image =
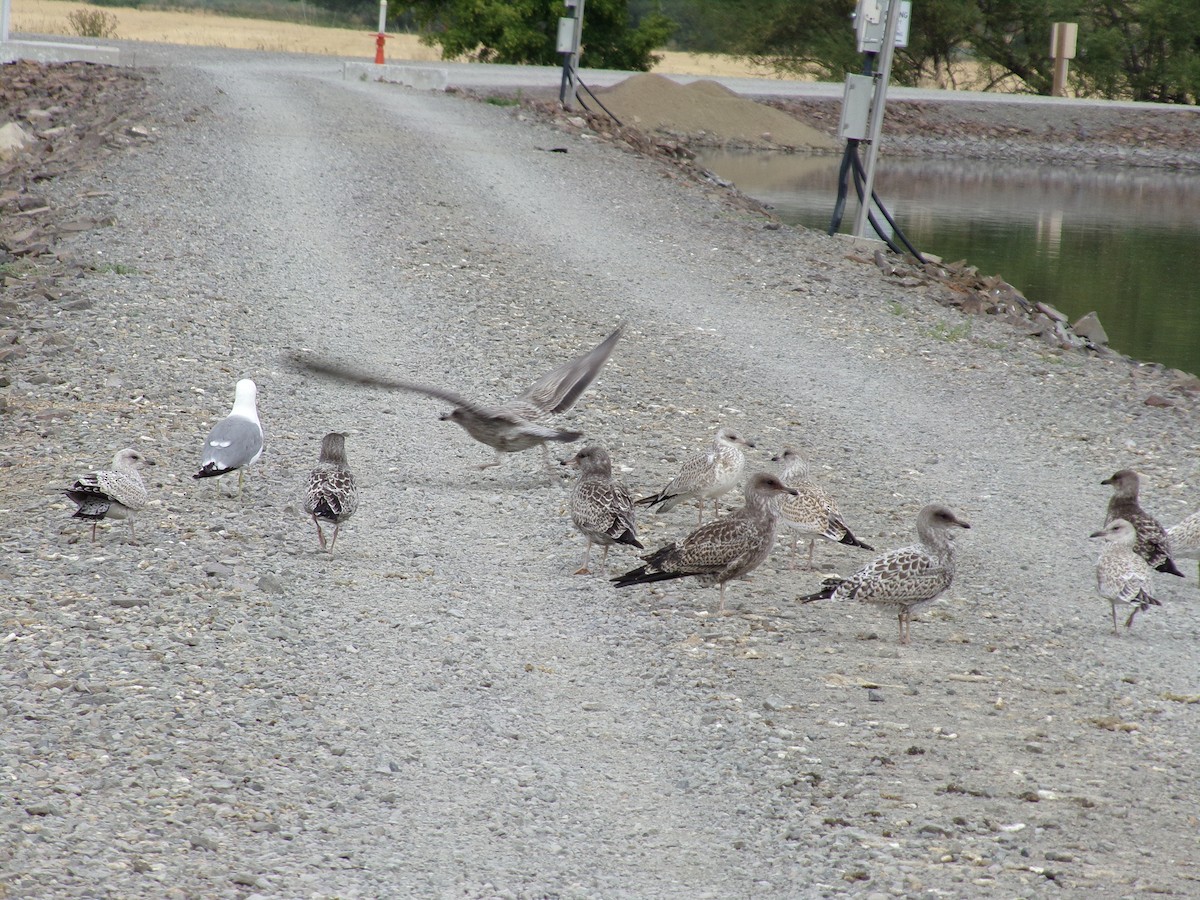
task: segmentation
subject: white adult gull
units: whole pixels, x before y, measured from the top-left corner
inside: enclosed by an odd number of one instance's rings
[[[200,469],[192,478],[219,477],[234,471],[238,471],[238,491],[241,496],[243,481],[243,468],[257,462],[263,451],[264,436],[257,412],[256,404],[257,388],[253,380],[245,378],[236,382],[235,399],[231,413],[212,428],[205,442]]]
[[[798,598],[799,602],[806,603],[822,599],[847,600],[854,599],[896,611],[898,617],[900,643],[909,644],[911,616],[930,604],[951,585],[955,572],[955,549],[948,528],[970,528],[969,524],[958,517],[945,505],[929,504],[919,511],[916,522],[919,543],[885,553],[846,578],[836,577],[826,578],[819,592]]]
[[[1097,587],[1099,594],[1111,603],[1114,634],[1121,634],[1116,621],[1118,604],[1132,607],[1125,624],[1126,629],[1131,628],[1135,615],[1161,603],[1151,595],[1151,584],[1154,571],[1144,558],[1134,550],[1138,535],[1133,525],[1122,517],[1108,523],[1104,528],[1091,534],[1089,538],[1102,540],[1103,546],[1096,564]]]
[[[678,474],[658,493],[638,500],[637,504],[658,505],[658,512],[667,512],[688,499],[695,499],[698,503],[698,524],[702,523],[705,500],[713,500],[714,516],[719,508],[719,498],[735,487],[744,472],[746,462],[742,447],[753,448],[754,443],[740,436],[730,428],[721,427],[709,447],[686,458],[681,465]]]
[[[125,448],[115,453],[111,470],[99,470],[83,476],[64,492],[77,506],[73,517],[92,521],[92,541],[96,541],[96,526],[103,518],[124,519],[128,522],[131,538],[136,539],[134,531],[134,513],[143,508],[147,500],[147,491],[139,471],[143,465],[154,465],[154,462],[133,448]]]
[[[499,465],[503,454],[541,447],[547,470],[551,467],[546,442],[572,442],[582,437],[582,432],[551,427],[538,421],[550,415],[568,412],[605,365],[623,331],[624,325],[618,327],[591,351],[557,366],[512,400],[493,406],[476,403],[449,389],[375,375],[347,365],[322,359],[308,352],[296,352],[289,355],[290,361],[299,368],[343,382],[422,394],[451,403],[454,408],[440,416],[441,420],[454,422],[462,427],[477,441],[493,448],[496,457],[492,462],[481,465],[481,469]]]

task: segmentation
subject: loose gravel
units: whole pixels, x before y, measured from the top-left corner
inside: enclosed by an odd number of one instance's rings
[[[1095,590],[1088,534],[1101,523],[1108,492],[1098,482],[1125,465],[1144,473],[1144,504],[1169,525],[1200,507],[1197,400],[1160,368],[1053,348],[1006,321],[944,309],[925,284],[890,277],[863,251],[824,235],[776,225],[668,166],[583,135],[557,132],[511,108],[342,78],[331,60],[175,48],[141,51],[151,98],[140,119],[148,138],[41,189],[65,217],[110,225],[60,235],[55,256],[33,261],[71,276],[51,297],[3,309],[30,350],[3,360],[5,510],[0,685],[0,897],[1068,897],[1200,892],[1195,786],[1200,729],[1200,620],[1194,572],[1155,583],[1162,604],[1118,637]],[[566,516],[567,480],[546,478],[537,452],[479,472],[489,457],[427,399],[308,380],[282,364],[282,353],[303,347],[489,400],[513,395],[551,365],[593,345],[620,320],[628,327],[608,366],[567,420],[607,447],[635,494],[654,490],[723,423],[756,440],[755,469],[787,443],[804,447],[859,538],[884,549],[908,542],[917,509],[939,499],[968,520],[956,583],[897,646],[895,621],[856,606],[794,603],[821,575],[793,570],[783,549],[727,593],[732,616],[715,617],[716,593],[685,581],[617,592],[600,577],[572,576],[583,545]],[[243,502],[192,479],[206,430],[229,409],[239,377],[255,377],[268,445]],[[156,458],[135,544],[122,523],[103,525],[94,545],[60,490],[128,444]],[[331,555],[320,551],[299,494],[324,432],[344,429],[363,499]],[[685,534],[695,514],[686,507],[640,523],[648,548]],[[822,545],[817,563],[843,574],[868,559],[863,551]],[[638,561],[616,547],[614,572]]]

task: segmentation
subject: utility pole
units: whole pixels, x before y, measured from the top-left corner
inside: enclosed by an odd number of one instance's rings
[[[867,137],[868,148],[862,197],[857,211],[853,233],[856,238],[864,238],[872,201],[874,179],[887,92],[896,41],[901,19],[901,0],[880,0],[887,3],[886,27],[879,55],[879,64],[874,76],[876,84],[873,99]]]
[[[585,0],[564,0],[567,15],[559,19],[557,38],[557,51],[563,55],[563,70],[560,91],[560,105],[567,109],[572,109],[577,87],[577,70],[580,51]]]

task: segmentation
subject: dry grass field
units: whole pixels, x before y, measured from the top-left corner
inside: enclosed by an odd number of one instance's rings
[[[118,7],[102,7],[103,11],[116,19],[116,38],[126,40],[184,44],[279,52],[315,53],[343,57],[374,58],[375,48],[374,33],[349,29],[330,28],[191,12],[160,11]],[[100,10],[72,0],[12,0],[12,32],[74,37],[68,16],[77,9]],[[735,59],[719,55],[666,52],[656,71],[669,74],[770,77],[770,73],[754,69]],[[389,38],[386,48],[387,61],[407,60],[432,61],[440,58],[439,49],[422,45],[414,35],[399,34]]]

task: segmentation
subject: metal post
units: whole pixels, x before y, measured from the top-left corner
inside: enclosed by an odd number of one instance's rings
[[[573,14],[560,20],[559,43],[559,50],[563,55],[563,70],[560,88],[560,105],[567,109],[572,109],[577,87],[577,70],[581,40],[585,0],[564,0],[567,11]],[[570,22],[570,35],[564,34],[562,26]]]
[[[0,0],[0,43],[8,43],[10,36],[10,22],[11,18],[10,14],[11,0]]]
[[[1077,23],[1056,22],[1052,24],[1051,46],[1050,50],[1054,63],[1051,95],[1057,97],[1065,96],[1069,62],[1076,55],[1077,33]]]
[[[853,235],[858,238],[864,237],[872,202],[873,186],[887,90],[900,20],[901,6],[900,0],[888,0],[887,21],[884,39],[879,58],[879,66],[875,75],[877,84],[873,101],[867,141],[868,147],[862,198],[856,216]]]
[[[376,53],[374,63],[381,66],[385,61],[384,52],[387,5],[387,0],[380,0],[379,10],[378,31],[376,39]]]

